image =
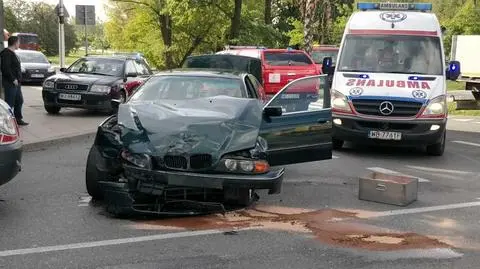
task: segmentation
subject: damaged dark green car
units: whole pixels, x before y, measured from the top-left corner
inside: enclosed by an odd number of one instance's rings
[[[257,199],[256,190],[268,190],[268,194],[278,194],[281,190],[284,169],[281,165],[332,159],[330,97],[323,75],[294,80],[267,102],[261,100],[261,85],[253,75],[245,72],[205,69],[200,70],[184,69],[156,74],[142,84],[125,104],[119,104],[118,114],[111,116],[99,125],[94,143],[88,155],[86,167],[86,185],[88,193],[96,200],[105,200],[107,211],[117,216],[138,213],[165,215],[188,215],[224,211],[226,206],[246,206]],[[312,102],[308,109],[295,109],[295,104],[302,96],[301,92],[307,88],[311,91],[312,87],[318,88],[318,94],[307,96]]]

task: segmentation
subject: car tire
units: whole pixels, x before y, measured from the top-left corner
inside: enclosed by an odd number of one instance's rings
[[[48,114],[58,114],[60,112],[61,108],[62,107],[54,106],[45,105],[44,107]]]
[[[427,147],[427,151],[428,155],[435,156],[441,156],[444,154],[446,142],[446,131],[445,131],[442,138],[442,141],[438,143],[432,145],[428,145]]]
[[[103,200],[104,194],[100,187],[98,183],[99,175],[96,165],[99,160],[100,154],[96,148],[93,145],[88,154],[86,168],[85,178],[86,188],[89,195],[95,200]]]
[[[334,150],[338,150],[342,148],[344,144],[344,141],[342,140],[337,140],[339,139],[332,138],[332,146]]]

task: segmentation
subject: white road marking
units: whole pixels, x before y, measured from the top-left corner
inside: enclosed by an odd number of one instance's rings
[[[20,249],[0,251],[0,257],[7,257],[11,256],[33,254],[53,252],[77,249],[91,248],[96,247],[109,246],[142,242],[153,241],[177,238],[181,238],[205,235],[221,234],[225,231],[218,230],[204,230],[202,231],[194,231],[171,233],[146,236],[134,237],[118,239],[86,242],[70,244],[51,246],[31,248]],[[246,230],[251,228],[239,229],[242,230]]]
[[[475,122],[476,124],[480,124],[480,122]]]
[[[371,167],[367,168],[367,169],[374,172],[383,173],[391,174],[400,175],[404,176],[417,178],[419,182],[430,182],[430,180],[413,176],[408,175],[395,171],[379,167]]]
[[[456,118],[454,119],[455,121],[466,122],[473,121],[475,119],[461,119]]]
[[[414,166],[407,165],[406,167],[413,169],[426,171],[429,172],[447,173],[465,175],[470,174],[474,174],[471,172],[456,170],[443,169],[433,168],[428,167]]]
[[[340,157],[333,155],[332,154],[332,159],[338,159]]]
[[[451,141],[454,143],[468,145],[473,146],[480,147],[480,144],[471,142],[463,141]]]
[[[462,203],[452,204],[437,206],[425,207],[406,209],[400,209],[396,210],[367,213],[363,218],[371,218],[391,216],[422,213],[446,210],[474,207],[480,206],[480,202],[468,202],[466,203]],[[359,217],[362,217],[360,213]]]

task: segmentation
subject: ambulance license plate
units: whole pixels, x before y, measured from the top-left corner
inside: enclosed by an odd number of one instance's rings
[[[390,140],[397,140],[397,141],[402,139],[402,133],[400,132],[395,132],[377,131],[370,131],[368,135],[369,138],[371,139]]]

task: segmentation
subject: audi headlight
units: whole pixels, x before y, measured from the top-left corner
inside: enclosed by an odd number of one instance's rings
[[[47,81],[44,81],[43,86],[43,88],[54,88],[55,86],[55,85],[54,81],[49,80],[45,80]]]
[[[331,106],[333,111],[336,111],[344,113],[352,113],[347,97],[338,91],[332,89]]]
[[[131,153],[125,150],[121,154],[122,158],[130,163],[139,167],[142,168],[150,170],[152,169],[152,163],[151,158],[149,155],[145,154],[139,154]]]
[[[267,161],[263,160],[256,160],[240,159],[226,158],[221,160],[220,165],[220,170],[235,173],[246,173],[250,174],[251,173],[256,174],[265,173],[269,171],[270,167]]]
[[[110,86],[102,85],[93,85],[90,90],[91,92],[104,93],[110,93],[111,88]]]
[[[444,117],[447,113],[447,104],[445,95],[442,95],[431,100],[427,106],[422,114],[422,117]]]

